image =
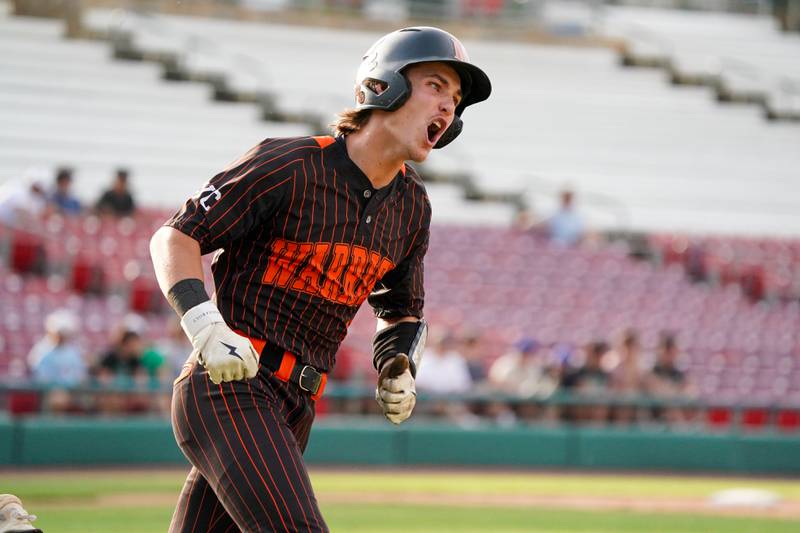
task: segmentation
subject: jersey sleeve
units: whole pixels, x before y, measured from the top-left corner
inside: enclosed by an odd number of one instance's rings
[[[419,241],[413,248],[411,253],[393,269],[386,273],[382,279],[377,283],[368,298],[368,302],[374,309],[377,318],[397,318],[407,316],[422,318],[424,302],[423,269],[424,257],[428,247],[429,237],[429,228],[420,229]]]
[[[291,170],[287,171],[283,159],[264,152],[262,148],[270,140],[266,140],[255,147],[225,170],[217,174],[199,191],[185,202],[182,208],[165,224],[178,230],[199,242],[202,254],[210,253],[242,237],[264,220],[275,215],[286,190],[285,185],[294,178]]]

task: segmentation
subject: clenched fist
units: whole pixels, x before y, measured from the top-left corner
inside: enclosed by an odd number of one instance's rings
[[[252,378],[257,374],[259,365],[259,356],[249,339],[235,333],[225,323],[220,312],[212,302],[207,301],[188,310],[181,320],[181,325],[189,338],[198,356],[198,360],[207,371],[210,379],[216,384],[223,382]]]
[[[385,364],[379,375],[376,393],[376,401],[381,407],[387,419],[395,424],[399,424],[409,418],[415,406],[416,400],[415,380],[411,373],[408,357],[404,354],[399,354]]]

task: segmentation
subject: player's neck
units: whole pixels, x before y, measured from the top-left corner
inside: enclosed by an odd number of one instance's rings
[[[393,144],[388,143],[375,132],[366,128],[348,135],[345,140],[348,154],[350,158],[364,173],[377,190],[391,183],[394,178],[403,167],[404,159]]]

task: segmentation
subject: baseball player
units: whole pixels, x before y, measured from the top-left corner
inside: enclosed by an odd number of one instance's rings
[[[486,73],[470,63],[462,44],[450,34],[434,27],[405,28],[384,36],[366,52],[356,76],[356,108],[344,111],[335,125],[336,136],[266,139],[214,178],[152,237],[151,252],[160,287],[179,316],[194,349],[174,385],[172,420],[176,440],[192,466],[173,517],[170,531],[327,531],[302,459],[315,413],[315,400],[322,395],[338,349],[359,306],[367,298],[378,319],[373,345],[373,362],[377,372],[376,400],[389,420],[397,425],[409,417],[416,401],[414,379],[427,332],[423,312],[423,260],[429,240],[430,206],[421,180],[405,160],[424,162],[431,149],[444,147],[461,132],[461,115],[467,106],[487,99],[492,89]],[[216,291],[213,300],[204,290],[201,256],[216,251],[212,268]]]

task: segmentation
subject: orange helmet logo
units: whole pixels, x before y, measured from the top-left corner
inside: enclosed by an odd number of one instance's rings
[[[465,48],[461,42],[456,39],[453,39],[454,54],[455,58],[461,61],[469,62],[469,58]]]

